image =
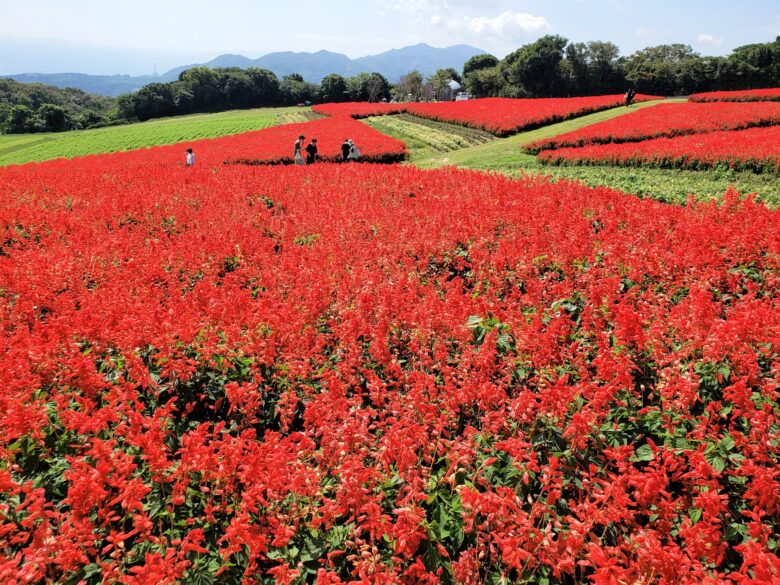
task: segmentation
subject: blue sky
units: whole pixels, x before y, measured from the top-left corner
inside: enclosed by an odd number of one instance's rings
[[[574,41],[613,40],[625,55],[645,46],[675,42],[687,43],[703,54],[724,54],[745,43],[770,41],[780,34],[780,3],[775,0],[507,0],[271,0],[124,0],[110,3],[103,0],[0,0],[0,40],[30,39],[68,41],[75,48],[93,49],[95,63],[92,72],[134,73],[121,60],[134,53],[145,72],[151,72],[151,61],[157,62],[160,70],[197,58],[210,58],[222,53],[239,53],[252,57],[279,50],[310,51],[325,49],[357,57],[424,41],[438,47],[466,42],[500,56],[547,33],[560,34]],[[20,49],[4,50],[0,44],[0,73],[8,73],[20,63]],[[64,69],[53,53],[65,60],[67,51],[55,48],[49,53],[59,72]],[[93,48],[106,47],[101,57]]]

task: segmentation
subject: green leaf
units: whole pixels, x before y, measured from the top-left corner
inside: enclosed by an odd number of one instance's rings
[[[639,447],[636,451],[634,457],[633,456],[634,461],[651,461],[654,459],[654,455],[649,445],[646,444]]]
[[[688,515],[691,520],[693,524],[695,524],[701,519],[702,513],[702,509],[696,508],[693,508],[689,509]]]
[[[91,563],[84,567],[84,579],[88,579],[93,576],[97,575],[101,573],[101,567],[95,563]]]
[[[199,570],[192,575],[188,581],[192,585],[214,585],[214,575],[206,568],[204,568]]]
[[[710,463],[714,470],[718,472],[722,472],[726,466],[726,462],[720,457],[714,457]]]
[[[473,329],[481,325],[482,321],[482,318],[478,315],[473,315],[468,317],[466,324],[467,327]]]

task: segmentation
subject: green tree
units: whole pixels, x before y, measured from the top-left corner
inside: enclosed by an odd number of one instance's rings
[[[502,62],[504,74],[509,84],[526,91],[535,97],[554,96],[565,90],[565,84],[560,65],[564,57],[564,50],[569,41],[565,38],[560,36],[547,35],[528,45],[524,46],[507,56]]]
[[[302,76],[296,73],[284,76],[280,84],[280,92],[282,97],[282,101],[287,104],[295,104],[302,103],[313,100],[318,93],[318,87],[313,84],[305,82]]]
[[[377,72],[371,72],[368,76],[364,85],[365,91],[369,102],[374,102],[389,99],[390,95],[390,85],[387,79],[381,74]]]
[[[279,81],[276,75],[272,72],[266,69],[254,68],[249,68],[246,71],[252,81],[252,105],[257,106],[272,105],[278,103],[279,99]]]
[[[780,37],[779,35],[773,43],[753,44],[736,48],[728,58],[731,84],[740,89],[760,88],[780,86]]]
[[[626,85],[626,80],[620,68],[620,50],[614,43],[602,41],[592,41],[587,43],[587,48],[590,88],[590,94],[608,94],[622,92]]]
[[[347,91],[347,84],[345,79],[343,76],[336,74],[330,74],[323,78],[320,85],[320,99],[325,102],[341,102],[346,100],[348,96]]]
[[[61,131],[103,124],[112,114],[116,107],[117,102],[114,98],[95,95],[73,88],[60,88],[38,83],[23,83],[10,79],[0,78],[0,131],[11,132]],[[16,106],[23,106],[28,109],[19,109],[15,111],[13,121],[11,115]]]
[[[591,90],[591,79],[590,52],[586,43],[570,43],[565,50],[565,57],[560,66],[562,75],[566,81],[567,91],[568,95],[588,95]]]
[[[8,116],[6,124],[6,131],[9,133],[22,133],[34,131],[35,116],[34,111],[28,106],[19,104],[12,107]]]
[[[183,82],[193,94],[193,111],[208,111],[217,108],[221,101],[222,93],[220,89],[218,74],[214,71],[206,67],[199,66],[188,69],[181,73],[179,77],[179,81]]]
[[[395,88],[397,94],[400,101],[416,101],[420,99],[422,92],[424,80],[422,74],[418,71],[413,71],[401,76],[401,77]]]
[[[172,84],[158,83],[153,83],[145,86],[132,95],[132,103],[136,118],[141,121],[153,118],[176,115],[177,111]]]
[[[464,75],[464,86],[467,92],[474,97],[494,97],[502,94],[506,85],[506,81],[499,67],[495,67],[473,70]]]
[[[221,91],[222,97],[220,108],[225,107],[245,108],[254,105],[252,97],[253,89],[253,82],[251,77],[244,69],[236,68],[225,68],[217,70],[218,78],[218,85]]]
[[[53,132],[59,132],[72,128],[72,121],[69,112],[63,106],[52,104],[42,104],[39,110],[38,114],[42,121],[44,131]]]
[[[679,82],[681,69],[686,66],[690,66],[690,61],[699,58],[690,46],[682,44],[651,46],[636,52],[627,58],[625,62],[625,78],[634,85],[639,92],[663,95],[677,95],[682,89]]]
[[[466,61],[463,67],[463,78],[467,77],[471,73],[486,69],[490,69],[495,67],[499,64],[499,60],[494,56],[490,54],[481,54],[472,57]]]

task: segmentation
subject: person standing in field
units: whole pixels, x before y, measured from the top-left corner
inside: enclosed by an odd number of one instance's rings
[[[306,148],[307,155],[306,160],[306,164],[314,164],[318,157],[317,139],[314,137]]]
[[[358,159],[360,155],[360,151],[359,150],[352,140],[349,140],[350,150],[348,155],[347,160],[354,161]]]
[[[195,156],[191,147],[186,150],[186,159],[185,163],[187,167],[189,167],[194,166],[195,162]]]
[[[343,159],[343,163],[347,161],[350,153],[351,148],[351,144],[349,139],[345,139],[344,143],[341,146],[341,150]]]
[[[629,88],[626,93],[625,96],[625,105],[629,108],[632,104],[636,94],[636,92],[633,88]]]
[[[300,135],[296,141],[294,145],[294,154],[293,158],[296,165],[305,165],[306,163],[302,155],[302,151],[305,138],[305,135]]]

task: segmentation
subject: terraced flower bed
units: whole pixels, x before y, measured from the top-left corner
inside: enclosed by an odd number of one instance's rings
[[[715,132],[670,138],[659,138],[635,143],[605,144],[573,148],[563,148],[541,152],[539,158],[542,162],[552,164],[583,164],[695,169],[728,168],[728,169],[775,173],[780,169],[780,127],[773,126],[765,128],[754,128],[746,130]]]
[[[739,102],[750,101],[780,101],[780,88],[770,88],[768,89],[729,91],[722,91],[694,94],[689,97],[690,101],[697,102],[726,101],[735,101]]]
[[[523,130],[530,129],[591,113],[620,106],[623,102],[623,95],[568,98],[517,99],[501,98],[488,98],[455,102],[384,104],[345,103],[315,105],[312,110],[326,115],[339,116],[349,116],[358,118],[399,113],[408,113],[418,116],[446,122],[459,124],[486,131],[498,136],[507,136]],[[656,96],[636,95],[637,102],[663,98]]]
[[[524,150],[535,154],[543,150],[599,144],[631,142],[637,142],[660,137],[672,137],[693,134],[702,134],[715,131],[738,130],[756,127],[774,126],[780,124],[780,104],[772,103],[678,103],[676,104],[660,104],[651,108],[645,108],[629,114],[527,145]]]

